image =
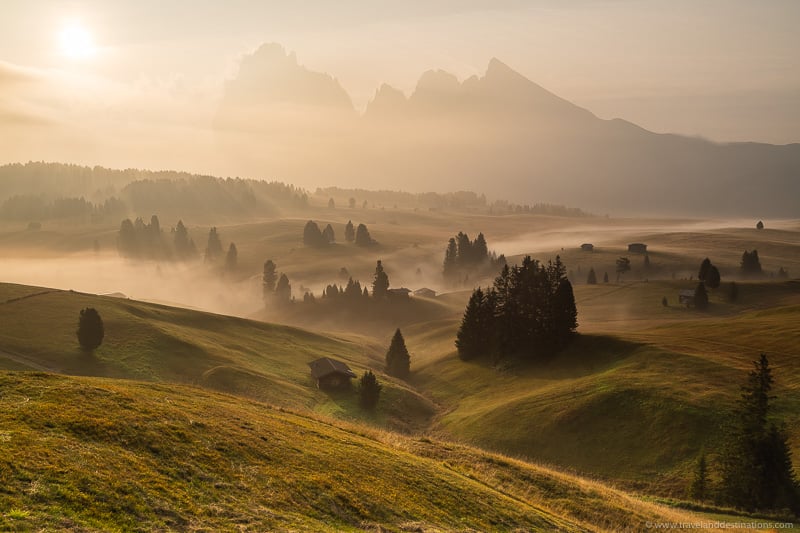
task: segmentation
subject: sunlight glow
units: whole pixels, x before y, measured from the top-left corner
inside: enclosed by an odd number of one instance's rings
[[[87,59],[94,55],[95,47],[91,33],[84,27],[78,23],[69,23],[63,27],[59,35],[59,47],[62,54],[71,59],[78,60]]]

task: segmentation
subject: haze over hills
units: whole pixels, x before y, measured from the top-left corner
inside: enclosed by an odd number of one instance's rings
[[[624,120],[603,120],[539,86],[496,58],[491,60],[484,75],[462,80],[442,70],[424,72],[410,96],[384,83],[360,116],[340,83],[329,75],[311,72],[278,45],[269,43],[243,59],[238,76],[228,83],[216,119],[218,138],[229,151],[259,162],[266,173],[288,181],[332,183],[369,188],[376,176],[415,191],[438,187],[472,189],[531,202],[539,201],[565,203],[603,212],[800,217],[796,198],[800,196],[800,144],[779,146],[757,143],[722,144],[678,135],[652,133]]]

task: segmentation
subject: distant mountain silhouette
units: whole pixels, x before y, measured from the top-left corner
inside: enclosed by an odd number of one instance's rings
[[[380,188],[389,186],[417,190],[472,189],[525,202],[550,202],[574,205],[597,211],[757,216],[800,216],[800,145],[778,146],[754,143],[721,144],[678,135],[653,133],[621,119],[604,120],[542,88],[497,59],[491,59],[484,76],[461,80],[442,70],[426,71],[409,97],[387,85],[380,86],[361,117],[356,112],[348,95],[332,76],[309,71],[278,45],[265,45],[243,60],[239,75],[227,85],[218,117],[218,125],[249,132],[268,132],[270,153],[258,162],[277,179],[307,183]]]

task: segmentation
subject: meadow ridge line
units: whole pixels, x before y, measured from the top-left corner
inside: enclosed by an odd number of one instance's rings
[[[58,289],[52,289],[50,290],[44,291],[14,298],[12,298],[3,302],[0,302],[0,305],[5,305],[26,299],[44,295],[56,292],[63,292]]]

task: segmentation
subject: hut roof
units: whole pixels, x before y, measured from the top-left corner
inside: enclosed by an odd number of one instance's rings
[[[357,377],[355,373],[343,362],[325,357],[315,360],[308,364],[311,369],[311,374],[314,379],[319,379],[334,373],[340,373],[352,378]]]

